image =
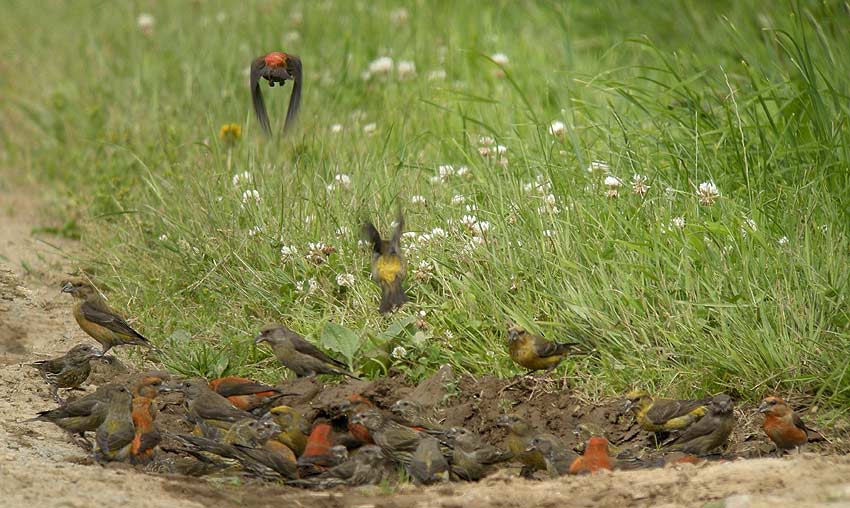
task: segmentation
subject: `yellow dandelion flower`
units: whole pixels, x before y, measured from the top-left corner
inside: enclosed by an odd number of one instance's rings
[[[242,129],[240,125],[235,123],[231,123],[222,125],[220,129],[219,136],[221,140],[227,143],[233,143],[237,141],[241,138],[242,133]]]

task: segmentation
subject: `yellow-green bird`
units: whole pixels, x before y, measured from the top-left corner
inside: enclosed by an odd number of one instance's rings
[[[372,222],[366,222],[362,227],[363,234],[372,245],[371,272],[373,281],[378,285],[382,293],[379,308],[379,313],[388,313],[399,308],[409,300],[402,286],[406,273],[406,264],[401,245],[401,238],[404,227],[404,218],[399,208],[392,234],[389,240],[382,239],[379,232]]]
[[[95,457],[99,460],[108,461],[124,461],[129,458],[132,443],[135,437],[135,429],[131,414],[132,394],[124,387],[119,387],[111,393],[106,416],[103,422],[98,428],[95,435],[96,447]]]
[[[636,420],[643,429],[650,432],[661,432],[685,429],[706,414],[712,397],[694,400],[683,400],[655,398],[645,391],[639,390],[631,392],[626,395],[627,402],[626,409],[634,414]]]
[[[665,443],[672,449],[699,456],[706,455],[725,445],[735,425],[735,418],[733,410],[733,400],[727,395],[722,393],[714,396],[709,404],[707,414],[677,436]]]
[[[523,464],[523,473],[526,477],[536,471],[547,471],[547,466],[545,458],[539,450],[531,448],[533,440],[538,437],[545,437],[555,442],[559,442],[557,437],[547,434],[539,434],[523,419],[516,415],[503,415],[497,421],[497,425],[507,428],[508,432],[505,444],[515,459]]]
[[[570,352],[578,353],[575,348],[576,343],[557,343],[527,332],[522,328],[515,326],[511,326],[508,331],[509,354],[513,361],[523,367],[532,371],[554,369]]]
[[[298,411],[288,406],[278,406],[271,409],[269,413],[277,424],[282,430],[274,439],[290,448],[296,455],[300,456],[304,451],[307,444],[308,436],[310,431],[309,424]]]

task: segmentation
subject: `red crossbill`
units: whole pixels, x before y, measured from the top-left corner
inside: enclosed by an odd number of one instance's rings
[[[609,454],[609,445],[608,440],[602,437],[594,436],[589,439],[586,445],[583,455],[574,459],[568,470],[569,474],[576,474],[595,473],[601,470],[611,470],[612,466]]]
[[[109,402],[113,392],[122,387],[117,384],[108,384],[98,387],[96,391],[83,397],[69,402],[55,409],[39,412],[36,417],[26,421],[44,421],[52,423],[73,435],[82,436],[88,431],[95,431],[103,422],[106,416]]]
[[[191,422],[198,424],[202,429],[211,427],[211,431],[217,429],[227,429],[235,422],[245,419],[254,419],[253,415],[236,407],[225,398],[209,389],[208,383],[204,379],[198,378],[193,378],[174,385],[163,387],[162,391],[175,391],[182,392],[188,404],[188,416]],[[207,436],[215,436],[215,433],[205,432]]]
[[[504,415],[497,420],[497,425],[508,428],[508,435],[505,442],[507,448],[513,455],[513,459],[517,460],[523,464],[523,473],[526,477],[530,475],[535,471],[546,471],[546,463],[542,454],[536,450],[528,451],[533,439],[539,435],[529,424],[517,415]],[[557,437],[551,436],[551,439],[557,441]],[[548,436],[543,433],[542,436]]]
[[[278,406],[271,409],[269,413],[282,430],[275,438],[276,440],[290,448],[295,454],[299,456],[303,454],[307,443],[310,430],[309,425],[298,411],[288,406]]]
[[[229,400],[234,406],[245,411],[252,411],[255,409],[260,408],[281,396],[281,390],[275,387],[259,383],[246,378],[233,376],[229,376],[210,381],[209,384],[210,389]]]
[[[807,443],[808,439],[807,428],[800,416],[789,407],[784,400],[778,397],[772,396],[764,399],[757,410],[765,415],[762,427],[764,431],[775,445],[779,456],[786,450],[798,448]]]
[[[448,463],[441,450],[439,441],[433,437],[425,436],[420,441],[411,457],[410,462],[405,469],[417,485],[428,485],[442,481],[448,481],[450,468]]]
[[[344,375],[356,379],[358,378],[347,371],[344,363],[330,357],[298,334],[285,326],[276,324],[263,328],[255,339],[255,344],[262,342],[269,343],[276,357],[281,364],[295,373],[297,377],[310,377],[320,374],[333,374]]]
[[[131,417],[134,425],[134,437],[130,450],[130,459],[133,464],[145,464],[151,461],[154,455],[155,451],[161,440],[161,435],[154,422],[157,416],[158,411],[155,399],[162,384],[162,379],[154,376],[145,376],[133,388],[133,393]]]
[[[307,441],[304,451],[297,461],[300,476],[307,476],[317,474],[337,464],[338,457],[330,450],[333,446],[334,438],[332,424],[325,422],[315,423]]]
[[[271,88],[276,84],[283,86],[287,80],[294,81],[284,127],[284,133],[293,127],[299,110],[302,86],[302,66],[300,57],[282,52],[273,52],[257,58],[252,63],[250,69],[250,85],[252,101],[256,117],[261,127],[267,135],[271,134],[270,124],[260,88],[260,79],[266,79]]]
[[[155,346],[146,338],[130,326],[123,317],[111,309],[95,288],[87,282],[82,280],[74,280],[66,283],[62,288],[62,292],[71,294],[77,302],[74,308],[74,316],[79,326],[102,346],[102,354],[106,354],[112,347],[122,345],[140,345],[156,350]]]

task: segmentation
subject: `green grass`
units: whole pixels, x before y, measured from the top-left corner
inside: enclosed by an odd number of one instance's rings
[[[7,50],[2,74],[4,167],[30,172],[67,196],[68,217],[83,209],[80,230],[87,250],[80,264],[106,286],[115,305],[128,310],[142,331],[167,349],[166,366],[188,374],[241,373],[272,380],[284,374],[251,339],[261,325],[279,320],[345,357],[362,372],[375,377],[394,367],[418,379],[446,361],[465,373],[518,374],[506,355],[506,325],[511,320],[556,340],[576,335],[597,353],[570,361],[561,370],[588,394],[611,394],[638,385],[678,396],[723,390],[752,399],[774,390],[810,393],[836,409],[850,401],[850,240],[850,130],[847,126],[850,88],[849,13],[841,2],[605,2],[406,2],[407,22],[392,22],[393,2],[134,2],[10,2],[0,24],[0,39]],[[357,243],[359,223],[371,216],[385,232],[398,204],[404,206],[409,231],[426,234],[439,226],[448,234],[409,250],[409,271],[428,261],[430,278],[407,277],[413,303],[387,319],[376,314],[378,290],[369,280],[367,249]],[[251,58],[277,48],[299,54],[304,62],[305,92],[300,126],[290,138],[265,140],[249,109],[246,70]],[[381,55],[416,62],[417,79],[360,75]],[[280,132],[289,90],[263,88],[273,121]],[[507,166],[478,154],[481,135],[507,147]],[[310,242],[326,242],[337,250],[318,265],[304,258]],[[701,182],[714,182],[721,194],[713,205],[701,205],[695,190]],[[217,139],[221,124],[242,124],[244,137],[232,145]],[[468,214],[490,225],[477,245],[461,219]],[[440,165],[466,166],[469,173],[434,183]],[[141,11],[155,15],[156,27],[148,37],[135,26]],[[647,176],[649,191],[641,198],[629,183],[634,173]],[[621,178],[620,198],[606,198],[605,176]],[[326,189],[338,173],[350,176],[351,188]],[[354,274],[353,288],[338,287],[337,275]],[[556,119],[566,124],[561,138],[547,132]],[[256,189],[261,200],[243,203],[243,191]],[[292,245],[299,254],[283,261],[280,247]],[[503,69],[489,57],[497,52],[510,56]],[[605,161],[609,168],[587,172],[592,161]],[[251,176],[234,186],[233,175],[248,171]],[[447,74],[444,80],[427,79],[438,68]],[[312,278],[313,293],[297,290]],[[546,189],[526,188],[538,178]],[[685,228],[670,225],[683,216]]]

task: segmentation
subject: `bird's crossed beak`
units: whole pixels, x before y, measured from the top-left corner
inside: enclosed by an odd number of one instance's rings
[[[764,402],[762,402],[758,408],[757,411],[760,413],[765,413],[769,412],[771,407],[768,403]]]
[[[183,392],[183,388],[182,388],[181,384],[164,383],[159,386],[159,392],[164,393]]]
[[[74,291],[74,287],[72,283],[68,282],[66,282],[61,289],[62,294],[63,293],[73,293]]]
[[[255,345],[265,341],[267,341],[267,339],[263,333],[259,334],[254,338],[254,343]]]
[[[626,400],[622,408],[623,413],[624,412],[630,412],[633,408],[635,406],[635,402],[631,400]]]

